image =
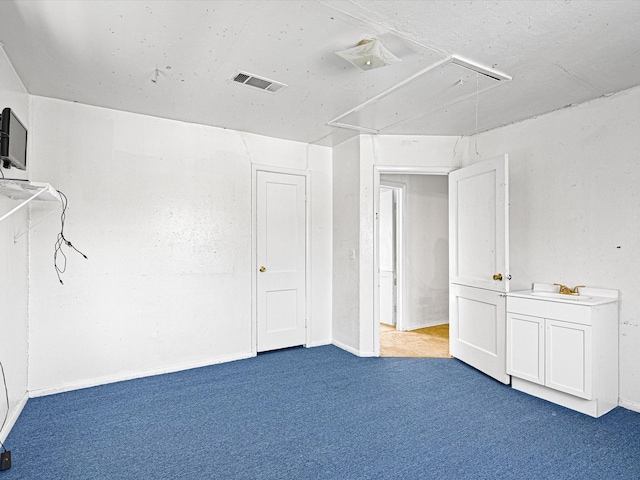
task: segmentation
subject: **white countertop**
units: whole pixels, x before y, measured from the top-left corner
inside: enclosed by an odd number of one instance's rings
[[[576,295],[558,294],[559,287],[551,284],[534,283],[531,290],[516,291],[507,293],[507,297],[526,298],[541,301],[549,301],[561,303],[577,304],[581,305],[592,306],[616,302],[619,300],[619,295],[617,290],[604,289],[585,287],[579,289],[580,294]]]

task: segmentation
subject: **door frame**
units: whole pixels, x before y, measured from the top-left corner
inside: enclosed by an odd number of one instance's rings
[[[373,198],[374,208],[373,217],[374,221],[373,230],[373,276],[372,280],[373,302],[373,345],[374,349],[373,356],[380,357],[380,306],[379,291],[378,287],[379,283],[379,243],[378,239],[379,231],[378,218],[379,214],[380,174],[406,174],[429,175],[441,175],[448,176],[450,172],[458,169],[461,167],[426,167],[404,166],[390,166],[374,165],[373,170]]]
[[[404,239],[405,215],[406,184],[399,182],[381,180],[379,187],[382,186],[394,190],[394,201],[396,206],[394,214],[395,222],[395,267],[396,287],[395,291],[396,311],[396,323],[395,328],[402,331],[404,324],[404,252],[405,248]],[[378,222],[376,217],[376,226],[379,226]],[[380,193],[380,188],[378,188],[378,196]],[[377,288],[380,288],[379,281]],[[379,270],[376,270],[378,273],[379,280]],[[379,305],[378,307],[378,316],[379,314]],[[379,248],[377,253],[379,256]]]
[[[305,192],[306,196],[305,205],[305,323],[306,330],[305,335],[305,347],[309,347],[311,343],[311,334],[312,316],[310,292],[311,288],[311,247],[310,238],[311,234],[310,221],[311,208],[310,203],[311,175],[310,171],[256,164],[252,164],[251,185],[251,271],[251,355],[257,356],[257,273],[258,269],[257,254],[257,177],[259,171],[280,174],[285,174],[301,176],[305,178]]]

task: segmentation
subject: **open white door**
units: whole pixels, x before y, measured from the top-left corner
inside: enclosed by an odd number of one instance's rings
[[[380,186],[380,193],[379,238],[379,279],[380,291],[379,295],[380,301],[380,323],[396,326],[396,258],[395,211],[394,190]]]
[[[306,344],[306,193],[305,176],[257,171],[257,218],[256,222],[257,240],[257,351],[259,352]]]
[[[508,194],[508,155],[501,156],[452,172],[449,177],[450,233],[450,347],[451,355],[504,383],[509,383],[510,377],[506,373],[506,293],[509,289],[508,238],[509,225]]]

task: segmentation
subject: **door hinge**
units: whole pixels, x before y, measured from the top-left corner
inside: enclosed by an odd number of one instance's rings
[[[394,277],[394,281],[393,285],[396,286],[397,286],[397,279],[395,278]]]
[[[397,313],[397,305],[394,305],[394,313]]]

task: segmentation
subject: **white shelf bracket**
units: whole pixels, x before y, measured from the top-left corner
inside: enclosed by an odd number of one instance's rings
[[[43,189],[38,191],[26,200],[21,203],[13,209],[1,217],[0,218],[0,222],[1,222],[20,209],[28,204],[39,196],[47,190]]]
[[[26,231],[14,236],[14,244],[18,239],[47,218],[62,206],[62,200],[59,193],[49,184],[45,183],[38,183],[19,180],[0,179],[0,194],[4,195],[10,198],[21,201],[17,206],[5,214],[0,219],[0,223],[17,211],[30,204],[33,200],[51,201],[55,201],[59,203],[58,207],[50,212],[37,222],[29,226]]]
[[[14,236],[14,244],[18,242],[16,241],[27,233],[32,229],[41,223],[45,220],[50,216],[58,211],[62,206],[62,204],[60,204],[53,210],[47,214],[42,218],[36,222],[31,224],[30,224],[29,228],[22,232]]]

